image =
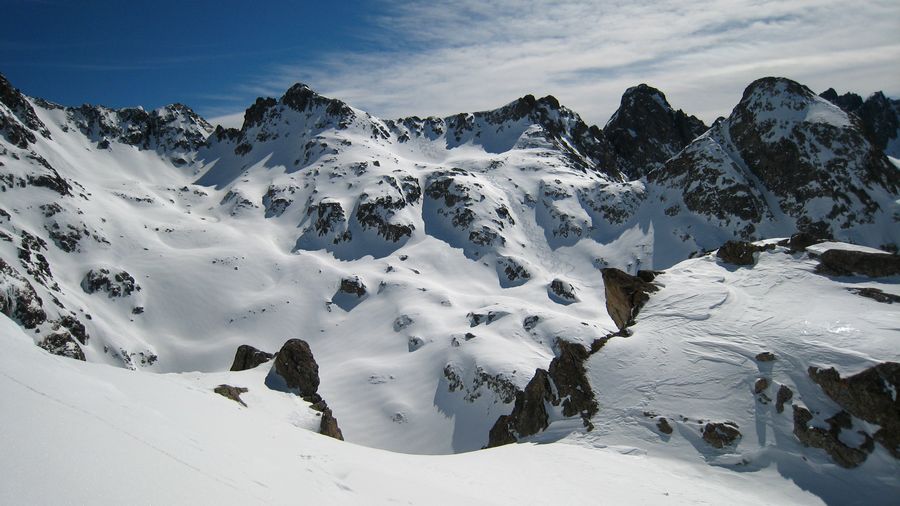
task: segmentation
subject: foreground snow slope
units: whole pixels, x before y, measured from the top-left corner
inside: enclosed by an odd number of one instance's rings
[[[265,397],[246,397],[251,408],[243,408],[203,387],[195,375],[151,375],[56,357],[36,348],[14,323],[0,315],[0,392],[6,408],[0,411],[0,444],[5,450],[0,465],[0,504],[304,504],[324,502],[328,504],[540,504],[656,503],[677,504],[719,503],[744,504],[776,503],[821,504],[820,500],[772,470],[740,473],[658,455],[635,453],[619,448],[600,449],[573,442],[542,445],[519,445],[460,455],[431,457],[398,454],[339,442],[308,431],[260,409]],[[234,381],[245,378],[237,374],[221,376]]]

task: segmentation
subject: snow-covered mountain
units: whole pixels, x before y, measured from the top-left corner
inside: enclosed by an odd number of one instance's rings
[[[297,83],[280,98],[260,98],[247,110],[241,129],[216,128],[179,103],[157,110],[66,107],[23,95],[0,76],[0,305],[9,347],[18,355],[26,335],[45,351],[102,365],[68,365],[35,350],[2,381],[7,397],[30,402],[19,386],[38,382],[39,371],[60,369],[60,379],[101,389],[121,381],[123,395],[159,388],[182,400],[169,402],[154,394],[145,401],[172,424],[197,427],[223,416],[234,430],[323,430],[355,444],[407,453],[452,454],[507,442],[562,440],[579,447],[577,459],[611,459],[599,446],[649,458],[645,472],[670,460],[687,474],[725,468],[720,487],[738,487],[749,502],[767,495],[755,485],[765,482],[789,500],[881,502],[899,489],[895,421],[833,392],[863,369],[885,380],[869,385],[877,398],[896,409],[896,371],[880,364],[898,361],[896,255],[844,259],[817,274],[829,248],[897,250],[900,176],[862,115],[785,78],[765,78],[750,84],[733,112],[710,127],[668,104],[663,93],[643,84],[625,91],[620,108],[603,129],[589,125],[554,98],[526,96],[497,109],[453,116],[383,120]],[[77,390],[52,399],[99,413],[115,401]],[[316,364],[316,388],[297,397],[286,370]],[[729,240],[764,240],[789,236],[806,231],[790,243],[731,244],[721,258],[705,254]],[[183,402],[198,402],[212,413],[188,420],[169,413]],[[164,375],[124,381],[108,365]],[[325,455],[385,455],[310,443]],[[482,453],[503,462],[520,450],[492,450],[465,457],[472,466]],[[222,481],[231,472],[204,459],[193,463]],[[268,361],[291,337],[309,345]],[[731,248],[752,265],[735,267]],[[129,419],[103,417],[123,430]],[[701,496],[709,501],[721,488],[715,484]],[[52,405],[43,400],[32,404],[35,413]],[[859,270],[858,263],[888,266]]]

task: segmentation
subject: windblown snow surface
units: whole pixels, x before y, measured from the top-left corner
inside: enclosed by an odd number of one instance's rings
[[[738,229],[685,212],[669,216],[656,200],[663,189],[586,167],[585,143],[566,131],[581,119],[562,107],[542,110],[557,126],[545,127],[522,116],[491,123],[498,112],[386,122],[299,89],[293,94],[314,103],[300,110],[274,104],[240,133],[219,132],[194,148],[162,142],[140,148],[110,137],[110,128],[86,128],[72,109],[28,99],[48,133],[22,149],[0,138],[5,190],[0,196],[0,257],[13,272],[6,293],[31,285],[47,317],[31,329],[0,315],[0,442],[0,504],[283,504],[324,500],[333,503],[495,504],[702,503],[890,504],[900,493],[900,467],[879,444],[858,469],[840,469],[822,450],[803,447],[792,435],[790,406],[780,415],[752,393],[760,375],[794,390],[793,401],[827,417],[839,409],[806,376],[807,366],[835,366],[844,377],[877,363],[900,360],[898,305],[879,303],[846,290],[867,285],[900,295],[897,278],[830,278],[813,273],[815,259],[781,249],[760,253],[757,265],[735,269],[707,256],[683,261],[693,252],[718,246]],[[588,433],[579,420],[554,417],[548,430],[520,444],[480,451],[496,419],[511,412],[515,393],[554,358],[557,339],[587,345],[618,330],[607,313],[600,268],[668,268],[629,337],[613,337],[586,365],[600,408]],[[247,343],[270,353],[295,336],[308,342],[320,367],[320,392],[337,418],[347,443],[315,434],[319,418],[301,398],[265,387],[269,364],[243,372],[228,372],[237,346]],[[68,314],[86,327],[85,363],[52,355],[36,346]],[[700,439],[701,421],[736,422],[743,436],[730,450],[715,450]],[[124,295],[86,289],[88,272],[127,271],[139,288]],[[859,233],[877,245],[898,235],[887,204]],[[172,123],[203,139],[212,130],[174,110]],[[244,407],[211,391],[221,383],[247,388]],[[348,297],[339,290],[343,278],[359,278],[367,295]],[[550,288],[555,279],[574,286],[574,298],[562,298]],[[50,165],[71,190],[43,178]],[[752,358],[763,350],[779,357],[765,366]],[[665,436],[655,426],[665,416],[676,430]],[[98,109],[107,123],[123,122],[114,110]],[[794,223],[782,222],[768,230],[791,233]]]

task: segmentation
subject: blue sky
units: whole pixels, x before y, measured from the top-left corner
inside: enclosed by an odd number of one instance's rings
[[[172,102],[184,102],[208,118],[230,125],[239,124],[242,112],[258,95],[278,96],[295,81],[383,117],[438,115],[497,107],[525,94],[553,94],[588,120],[602,125],[617,106],[623,90],[644,81],[663,90],[673,104],[709,121],[731,109],[750,80],[767,75],[785,75],[820,91],[830,86],[865,94],[882,89],[891,96],[900,96],[900,2],[892,0],[847,3],[843,0],[708,0],[689,2],[670,0],[603,0],[574,2],[539,0],[457,0],[453,2],[368,0],[355,2],[123,1],[0,0],[0,71],[26,93],[69,105],[90,102],[116,107],[141,105],[151,109]]]
[[[239,87],[279,63],[307,61],[326,51],[376,50],[371,41],[355,36],[366,31],[366,2],[334,2],[152,1],[104,1],[2,0],[3,19],[0,34],[0,71],[26,93],[67,104],[100,103],[115,107],[139,105],[155,107],[179,101],[214,114],[221,110],[234,111],[233,101],[247,102],[251,96]]]

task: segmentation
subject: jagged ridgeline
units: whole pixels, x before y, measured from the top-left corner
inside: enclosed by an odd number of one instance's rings
[[[761,255],[776,272],[805,273],[812,261],[800,247],[734,244],[722,249],[742,261],[721,264],[705,254],[727,242],[789,237],[799,231],[812,237],[895,251],[900,238],[898,215],[898,103],[878,93],[867,99],[830,90],[821,96],[786,78],[763,78],[750,84],[731,113],[710,125],[670,105],[662,92],[644,84],[626,90],[618,110],[603,128],[589,125],[553,97],[525,96],[497,109],[444,117],[381,119],[297,83],[278,98],[260,98],[247,109],[241,129],[215,128],[185,105],[176,104],[153,111],[87,105],[69,107],[26,96],[0,76],[0,310],[50,352],[72,358],[158,372],[250,370],[290,339],[302,339],[315,354],[323,403],[319,412],[341,417],[340,431],[349,441],[407,452],[450,453],[553,433],[589,430],[612,408],[599,399],[612,389],[596,376],[610,349],[641,340],[639,307],[656,296],[671,300],[657,274],[697,255],[696,265],[723,272],[673,278],[718,294],[718,277],[743,275]],[[638,417],[655,427],[686,428],[723,449],[735,445],[748,422],[668,409]],[[242,402],[265,384],[220,384],[222,394]],[[821,446],[836,447],[800,414],[797,431]],[[840,288],[840,295],[874,304],[894,294],[867,285],[864,298]]]

